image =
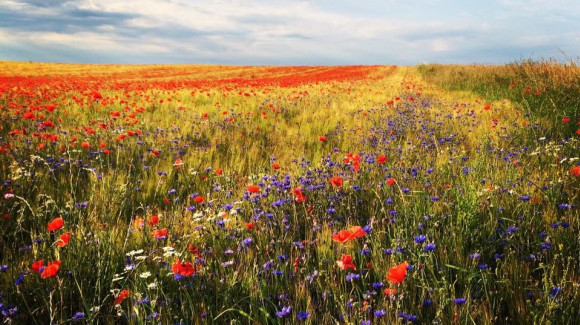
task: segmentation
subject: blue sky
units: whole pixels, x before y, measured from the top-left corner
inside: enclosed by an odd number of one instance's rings
[[[427,1],[377,0],[358,1],[344,0],[296,1],[262,0],[194,0],[0,0],[0,60],[99,63],[194,63],[292,65],[345,64],[415,64],[427,62],[501,64],[529,58],[577,59],[580,54],[580,0],[514,0],[460,1],[438,0]]]

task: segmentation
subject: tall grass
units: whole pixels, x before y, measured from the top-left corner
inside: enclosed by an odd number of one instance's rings
[[[526,60],[500,66],[464,65],[422,65],[417,68],[422,76],[428,81],[449,90],[458,90],[474,92],[488,101],[498,101],[507,98],[525,112],[546,122],[546,130],[550,135],[561,136],[569,136],[576,132],[578,126],[573,123],[563,124],[561,119],[577,117],[580,113],[580,69],[574,60],[564,64],[551,58],[550,60],[538,61]]]

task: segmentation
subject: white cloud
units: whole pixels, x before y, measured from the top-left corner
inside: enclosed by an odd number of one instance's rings
[[[561,33],[543,32],[543,25],[533,30],[518,28],[520,13],[523,0],[496,0],[495,15],[475,13],[478,4],[466,5],[456,9],[451,1],[439,0],[432,8],[439,8],[440,12],[428,12],[419,4],[412,6],[418,16],[397,14],[398,2],[392,1],[388,4],[372,1],[375,5],[387,6],[371,15],[362,3],[359,10],[330,10],[317,1],[271,0],[198,0],[194,1],[176,0],[74,0],[47,7],[34,5],[41,0],[0,0],[0,21],[3,8],[27,17],[21,21],[37,20],[37,24],[4,25],[0,22],[0,27],[13,36],[9,42],[0,40],[4,44],[18,44],[22,49],[27,44],[44,47],[54,45],[114,56],[130,59],[126,54],[132,55],[136,60],[156,62],[162,53],[170,60],[186,62],[274,63],[392,63],[466,59],[470,62],[487,59],[482,53],[508,51],[513,54],[516,47],[522,48],[523,55],[527,55],[531,48],[545,48],[553,44],[566,45],[573,50],[578,49],[577,40],[578,34],[570,31]],[[542,1],[531,0],[526,15],[541,11]],[[51,20],[48,25],[42,23],[41,15],[60,18]],[[571,0],[555,0],[557,6],[569,5]],[[562,20],[580,27],[564,15]],[[342,0],[336,0],[336,4],[339,8]],[[62,25],[54,23],[62,18]]]

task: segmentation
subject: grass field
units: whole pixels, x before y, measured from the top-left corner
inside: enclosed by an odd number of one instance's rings
[[[423,66],[259,67],[195,65],[82,65],[0,62],[0,276],[0,316],[6,324],[295,324],[533,324],[578,324],[580,320],[580,159],[580,73],[574,64],[562,65],[551,62],[525,62],[504,66]]]

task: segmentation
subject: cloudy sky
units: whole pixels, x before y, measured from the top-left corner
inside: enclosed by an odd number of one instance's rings
[[[580,54],[580,1],[576,0],[463,0],[459,1],[443,0],[320,0],[316,1],[272,0],[124,0],[0,0],[0,60],[100,63],[190,63],[296,65],[339,64],[415,64],[425,62],[454,63],[505,63],[520,59],[537,58],[577,59]]]

